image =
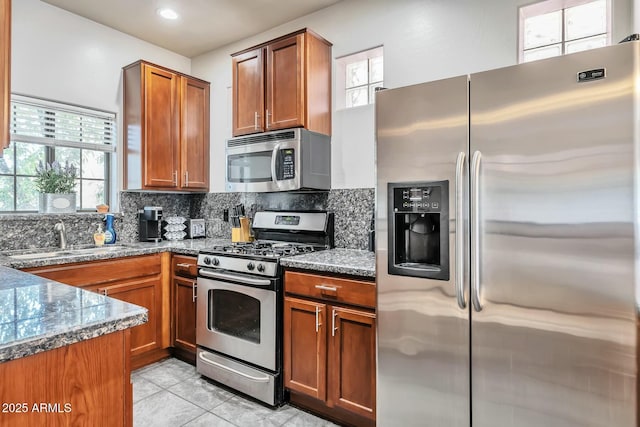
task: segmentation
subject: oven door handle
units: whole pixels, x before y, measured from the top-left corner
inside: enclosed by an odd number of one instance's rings
[[[271,285],[271,281],[267,279],[258,279],[247,277],[217,272],[213,272],[203,269],[199,269],[199,275],[209,278],[238,282],[256,286],[260,286],[267,287]]]
[[[200,352],[198,356],[204,362],[215,366],[219,368],[230,372],[234,374],[239,375],[255,382],[269,382],[270,378],[268,376],[262,377],[257,377],[249,375],[232,368],[226,366],[205,357],[204,352]]]

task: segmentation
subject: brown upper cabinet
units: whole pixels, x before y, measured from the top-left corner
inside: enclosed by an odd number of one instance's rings
[[[10,96],[11,45],[11,0],[0,0],[0,158],[2,155],[2,150],[10,145],[9,130]]]
[[[303,127],[316,132],[331,135],[331,44],[306,28],[260,45],[232,54],[233,94],[233,136],[297,127]]]
[[[138,61],[124,68],[124,91],[125,189],[136,190],[151,190],[207,192],[209,187],[209,139],[210,83],[143,61]]]

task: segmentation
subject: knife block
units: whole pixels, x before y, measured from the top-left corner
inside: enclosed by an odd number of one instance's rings
[[[236,227],[231,229],[232,232],[231,239],[232,242],[249,242],[253,241],[253,236],[251,236],[250,228],[249,223],[249,219],[245,217],[240,217],[240,227]]]

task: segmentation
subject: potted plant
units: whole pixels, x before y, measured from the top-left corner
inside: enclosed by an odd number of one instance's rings
[[[39,208],[39,212],[44,213],[68,213],[76,211],[76,203],[75,182],[77,175],[77,167],[67,161],[62,165],[56,161],[50,164],[40,161],[36,169],[36,175],[35,184],[37,189],[40,193]]]

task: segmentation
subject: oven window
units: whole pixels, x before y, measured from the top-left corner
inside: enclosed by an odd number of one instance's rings
[[[250,296],[234,291],[216,289],[210,292],[210,302],[209,300],[210,311],[209,328],[213,330],[259,344],[260,342],[260,301]]]
[[[271,167],[272,151],[263,151],[263,152],[227,155],[228,182],[268,182],[272,181]]]

